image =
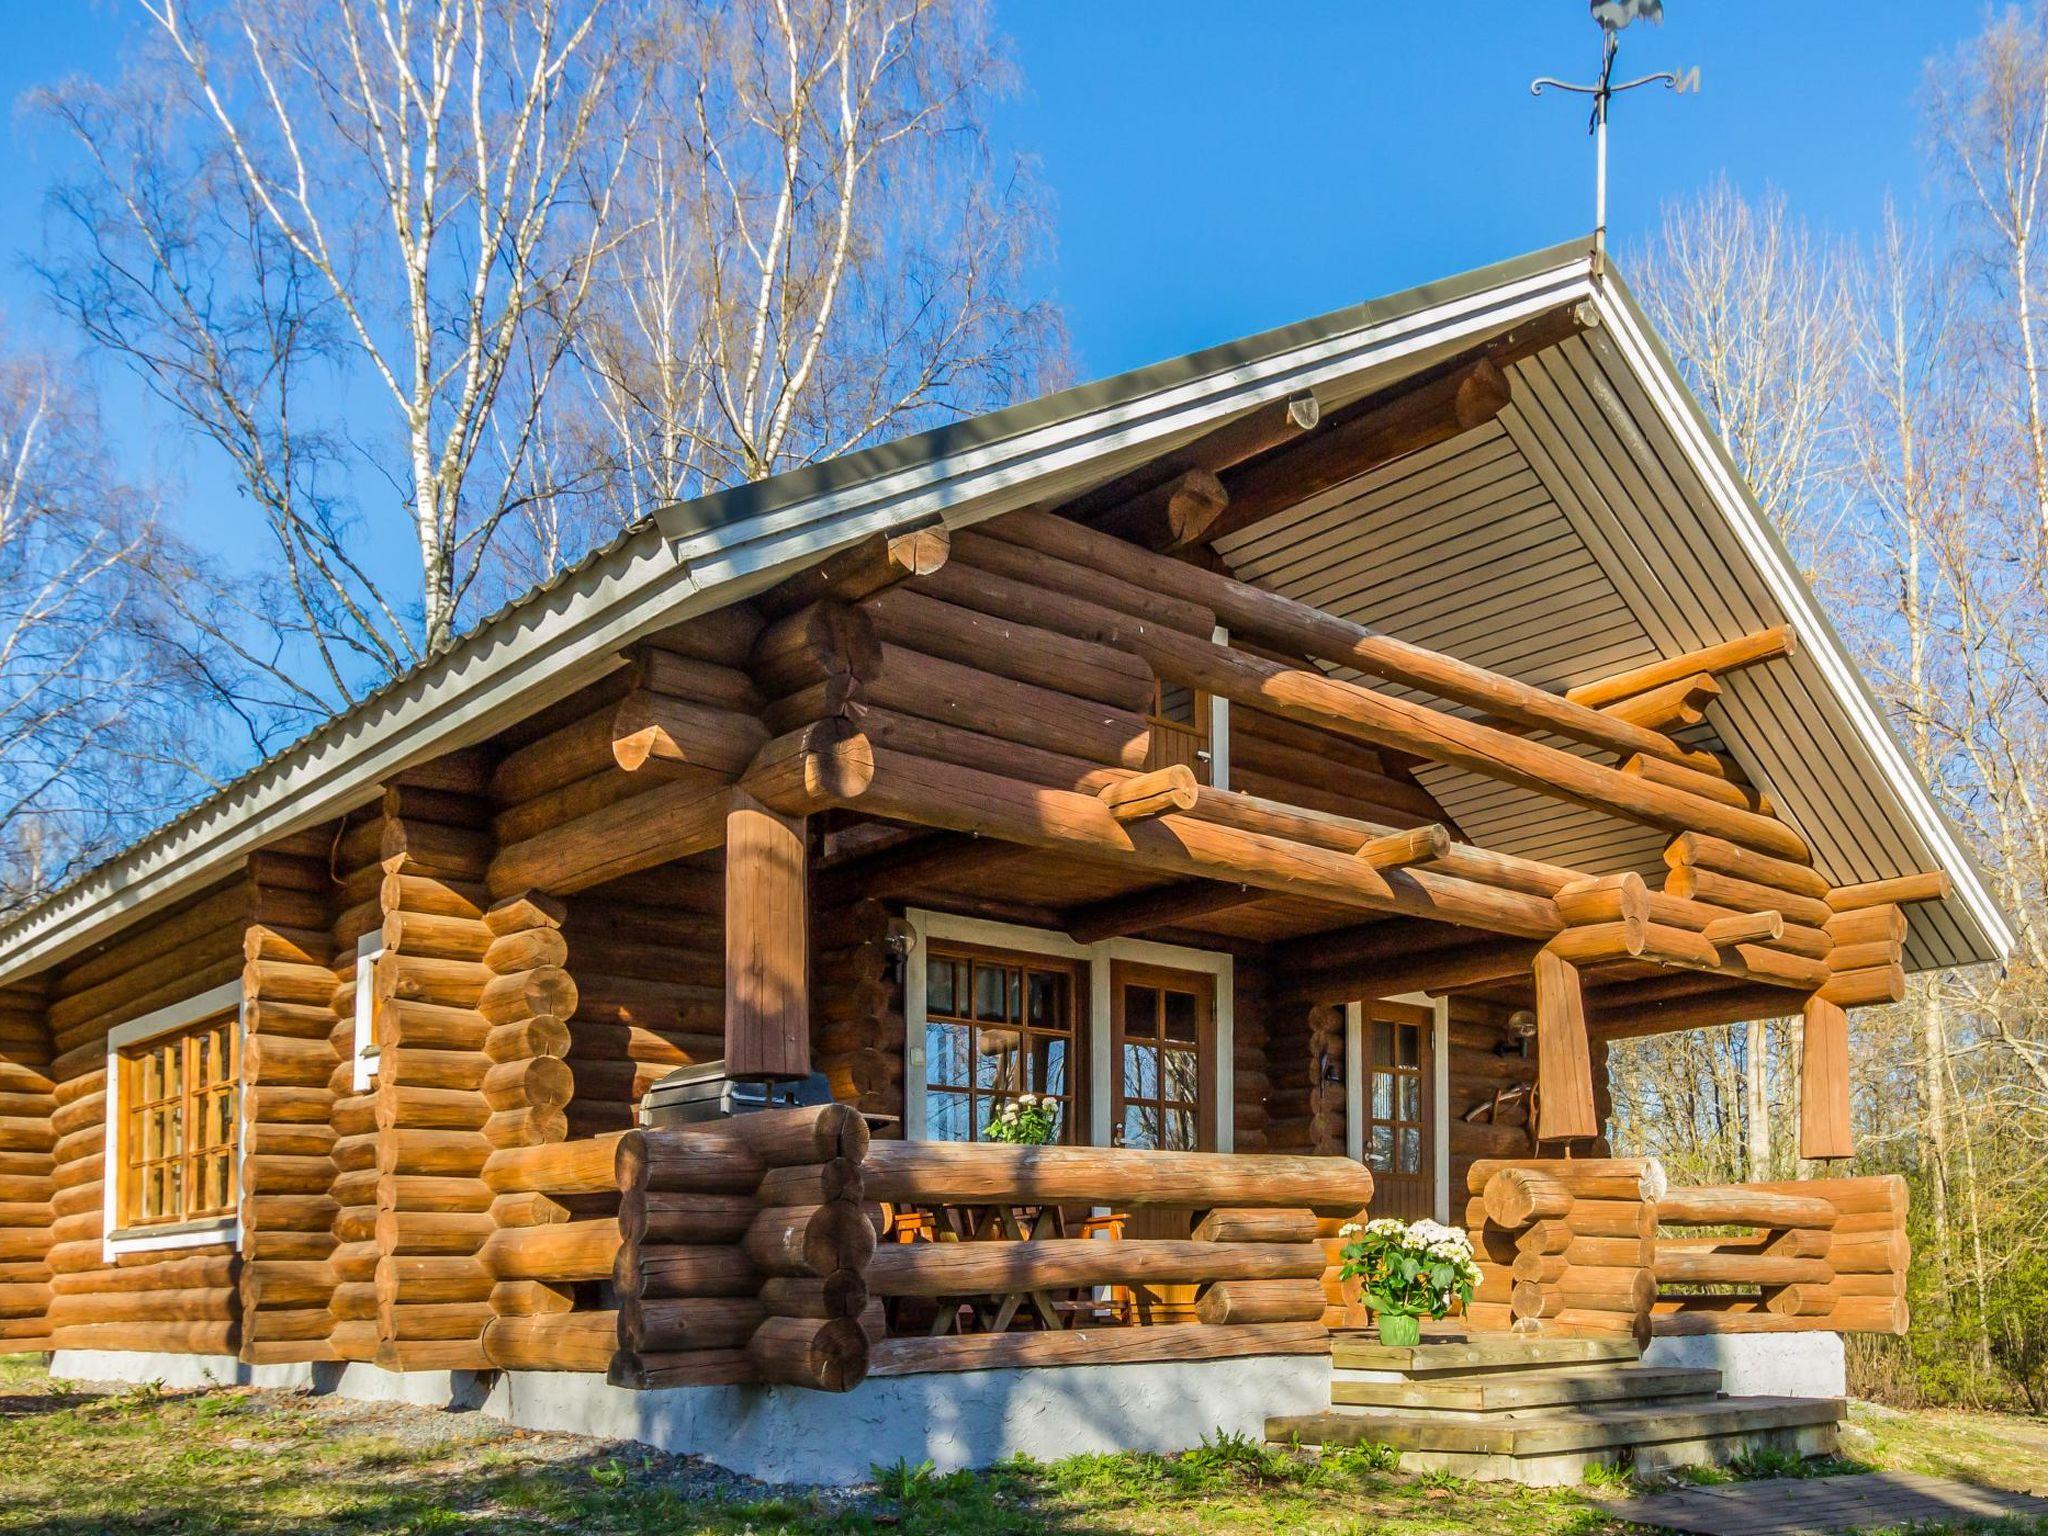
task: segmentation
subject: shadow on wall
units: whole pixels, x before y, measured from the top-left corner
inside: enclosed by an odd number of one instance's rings
[[[1718,1369],[1722,1374],[1722,1391],[1731,1396],[1765,1396],[1811,1398],[1838,1398],[1847,1394],[1845,1352],[1841,1335],[1829,1332],[1783,1333],[1702,1335],[1654,1338],[1642,1356],[1645,1365]]]

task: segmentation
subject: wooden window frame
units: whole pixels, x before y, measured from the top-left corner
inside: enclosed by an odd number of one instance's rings
[[[1194,1049],[1197,1065],[1196,1096],[1192,1106],[1196,1151],[1215,1152],[1220,1109],[1218,1093],[1219,1074],[1217,1017],[1218,989],[1216,976],[1211,972],[1129,960],[1112,960],[1109,977],[1112,1001],[1110,1040],[1112,1097],[1110,1122],[1112,1145],[1124,1145],[1119,1109],[1128,1103],[1122,1084],[1122,1070],[1126,1040],[1125,986],[1131,985],[1148,988],[1183,990],[1191,978],[1200,984],[1195,993],[1199,1000]],[[1162,1036],[1138,1040],[1138,1044],[1159,1046],[1162,1053],[1170,1047]],[[1162,1106],[1177,1102],[1165,1099],[1163,1077],[1160,1098],[1134,1101]]]
[[[943,959],[1064,975],[1069,991],[1067,1090],[1062,1096],[1068,1107],[1063,1123],[1064,1145],[1084,1145],[1091,1120],[1089,1059],[1091,1030],[1089,968],[1086,959],[939,937],[928,941],[919,960],[928,977],[930,964]],[[980,1099],[999,1101],[1011,1096],[1000,1091],[931,1081],[931,1063],[927,1057],[920,1069],[926,1103],[937,1093],[966,1094],[971,1125],[975,1120],[974,1105]],[[940,1016],[937,1022],[966,1025],[972,1038],[991,1024],[957,1012]],[[927,1002],[921,1031],[935,1022]],[[1026,1023],[1023,1032],[1052,1036],[1053,1030],[1033,1030]]]
[[[1433,1219],[1451,1223],[1454,1214],[1450,1178],[1449,1123],[1449,999],[1415,992],[1374,1000],[1427,1011],[1431,1016],[1426,1052],[1431,1064],[1422,1084],[1425,1135],[1424,1162],[1432,1187]],[[1346,1155],[1369,1166],[1366,1143],[1370,1101],[1370,1041],[1366,1016],[1371,1004],[1356,1002],[1346,1005]]]
[[[1218,1153],[1235,1150],[1235,1075],[1222,1065],[1233,1060],[1235,959],[1228,951],[1199,949],[1134,938],[1112,938],[1085,946],[1054,930],[909,906],[904,915],[912,937],[903,978],[906,1027],[904,1075],[904,1136],[923,1140],[927,1135],[924,1046],[926,957],[931,944],[978,944],[1000,950],[1072,960],[1086,967],[1089,987],[1086,1015],[1088,1034],[1085,1046],[1087,1136],[1079,1144],[1098,1147],[1112,1146],[1110,1021],[1112,1001],[1111,972],[1114,962],[1131,961],[1213,976],[1215,985],[1214,1024],[1218,1069],[1213,1126],[1206,1128]]]
[[[107,1101],[104,1113],[103,1257],[110,1263],[121,1254],[240,1243],[241,1164],[246,1123],[241,1077],[244,1026],[241,982],[237,980],[115,1027],[107,1034]],[[126,1146],[127,1124],[133,1103],[133,1066],[147,1047],[169,1035],[189,1036],[228,1017],[231,1063],[227,1078],[233,1094],[233,1129],[229,1142],[229,1184],[227,1204],[199,1217],[168,1219],[131,1224],[133,1177]],[[188,1113],[193,1091],[188,1073],[184,1090]]]

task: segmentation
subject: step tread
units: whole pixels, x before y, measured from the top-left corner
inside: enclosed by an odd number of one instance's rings
[[[1332,1362],[1338,1368],[1400,1372],[1411,1376],[1478,1370],[1539,1369],[1567,1364],[1621,1363],[1639,1360],[1642,1348],[1631,1339],[1579,1337],[1547,1338],[1498,1333],[1424,1342],[1412,1347],[1382,1346],[1373,1333],[1338,1331],[1332,1335]]]
[[[1400,1450],[1481,1453],[1520,1457],[1744,1433],[1838,1421],[1844,1413],[1840,1399],[1756,1397],[1724,1398],[1633,1408],[1614,1404],[1562,1409],[1521,1418],[1478,1418],[1411,1410],[1371,1411],[1333,1409],[1322,1413],[1268,1419],[1267,1436],[1270,1440],[1333,1444],[1383,1443]]]
[[[1392,1382],[1332,1381],[1332,1404],[1393,1409],[1425,1409],[1482,1414],[1535,1406],[1620,1402],[1640,1398],[1716,1397],[1721,1388],[1721,1375],[1716,1369],[1616,1363],[1463,1375]]]

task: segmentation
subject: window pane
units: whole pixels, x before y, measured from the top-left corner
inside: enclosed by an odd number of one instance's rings
[[[1164,1097],[1188,1103],[1194,1103],[1198,1097],[1198,1060],[1192,1052],[1169,1050],[1162,1053],[1165,1079]]]
[[[968,1067],[969,1027],[962,1025],[927,1023],[926,1030],[927,1070],[929,1082],[965,1086],[969,1080]]]
[[[1125,1097],[1136,1099],[1157,1099],[1159,1095],[1159,1077],[1158,1054],[1156,1047],[1127,1043],[1124,1048],[1123,1071],[1123,1089]]]
[[[927,963],[926,994],[927,1014],[952,1014],[957,1011],[953,984],[954,966],[950,960],[934,958]]]
[[[1063,1037],[1035,1037],[1033,1049],[1035,1059],[1033,1088],[1040,1093],[1063,1096],[1069,1091],[1067,1080],[1067,1060],[1068,1042]]]
[[[977,964],[973,972],[973,1017],[978,1020],[1001,1023],[1008,1021],[1007,977],[1003,968]]]
[[[1152,1038],[1158,1035],[1159,1013],[1159,995],[1153,988],[1128,985],[1124,988],[1125,1008],[1124,1032],[1131,1037]]]
[[[1371,1168],[1379,1172],[1391,1171],[1393,1144],[1393,1129],[1385,1125],[1376,1125],[1372,1127],[1371,1141],[1368,1150],[1368,1161]]]
[[[976,1046],[976,1085],[984,1089],[1000,1089],[1011,1092],[1021,1091],[1022,1085],[1018,1078],[1020,1064],[1018,1059],[1020,1038],[1014,1030],[985,1028],[978,1031]]]
[[[1420,1028],[1415,1025],[1403,1025],[1398,1028],[1399,1065],[1414,1066],[1419,1065],[1419,1054]]]
[[[1165,1148],[1175,1150],[1196,1150],[1198,1145],[1196,1135],[1194,1113],[1187,1109],[1168,1109],[1165,1119],[1165,1136],[1162,1144]]]
[[[1399,1144],[1399,1169],[1400,1173],[1417,1174],[1421,1173],[1421,1142],[1419,1128],[1410,1126],[1401,1128]]]
[[[1165,1004],[1165,1020],[1164,1031],[1166,1038],[1189,1044],[1196,1043],[1198,1012],[1197,999],[1192,993],[1169,991],[1164,994]]]
[[[1372,1062],[1376,1065],[1392,1065],[1392,1026],[1385,1021],[1373,1020],[1370,1025],[1372,1040]]]
[[[1026,1018],[1036,1028],[1066,1028],[1066,1019],[1064,978],[1050,973],[1034,971],[1028,976],[1028,1002]]]
[[[1154,1149],[1158,1147],[1157,1111],[1147,1106],[1129,1104],[1125,1111],[1123,1125],[1123,1145],[1130,1148],[1143,1149]]]
[[[963,1093],[933,1092],[927,1097],[927,1135],[931,1140],[960,1141],[969,1139],[969,1118],[968,1099]]]
[[[1399,1119],[1413,1122],[1421,1120],[1420,1096],[1421,1084],[1419,1076],[1405,1075],[1398,1080],[1399,1098]]]
[[[1371,1118],[1384,1121],[1393,1118],[1393,1098],[1392,1075],[1386,1072],[1375,1072],[1372,1077],[1372,1095]]]

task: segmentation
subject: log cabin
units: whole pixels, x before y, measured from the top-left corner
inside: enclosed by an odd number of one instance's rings
[[[51,1351],[65,1376],[254,1381],[485,1405],[522,1423],[633,1435],[772,1476],[854,1476],[897,1453],[949,1463],[1114,1444],[1169,1450],[1224,1425],[1427,1447],[1364,1409],[1384,1372],[1334,1271],[1336,1225],[1362,1211],[1466,1225],[1484,1261],[1463,1344],[1532,1365],[1617,1360],[1704,1341],[1739,1376],[1739,1350],[1905,1329],[1903,1187],[1883,1178],[1685,1191],[1607,1145],[1607,1052],[1618,1039],[1800,1016],[1800,1154],[1826,1164],[1852,1156],[1847,1010],[1899,1000],[1909,972],[2002,959],[2011,928],[1618,276],[1575,243],[661,511],[136,845],[0,924],[0,1348]],[[985,1141],[990,1116],[1025,1091],[1056,1105],[1057,1146]],[[1730,1423],[1708,1386],[1692,1438],[1830,1430],[1833,1411]],[[1615,1395],[1687,1395],[1658,1376]]]

